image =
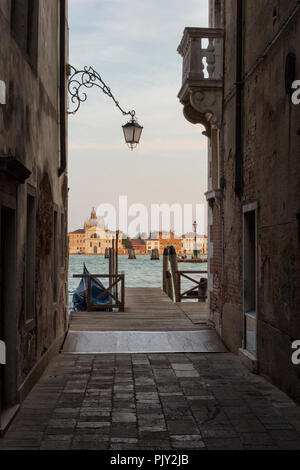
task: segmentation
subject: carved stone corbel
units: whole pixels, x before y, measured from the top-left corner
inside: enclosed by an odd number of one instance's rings
[[[203,133],[204,136],[210,137],[211,133],[211,129],[209,124],[207,121],[206,117],[194,108],[190,103],[186,103],[183,108],[183,112],[184,116],[187,120],[193,124],[200,124],[204,126],[205,127],[205,131]]]
[[[193,108],[197,111],[202,115],[204,115],[206,120],[210,125],[214,125],[219,128],[221,127],[222,111],[222,89],[212,88],[205,89],[204,88],[198,91],[192,91],[190,94],[190,102]]]
[[[183,112],[186,119],[193,124],[199,123],[205,127],[204,134],[210,137],[212,125],[221,129],[222,111],[223,77],[223,41],[224,33],[222,29],[204,28],[185,28],[182,40],[177,50],[183,58],[182,86],[179,92],[178,97],[184,108]]]

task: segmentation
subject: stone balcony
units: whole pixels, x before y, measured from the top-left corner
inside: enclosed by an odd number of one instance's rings
[[[183,112],[187,120],[195,124],[198,123],[202,124],[206,129],[205,134],[210,137],[211,127],[213,125],[219,128],[221,124],[222,108],[223,80],[223,42],[224,34],[223,29],[186,27],[184,31],[183,37],[179,46],[178,51],[183,58],[182,86],[179,92],[178,97],[184,107]]]

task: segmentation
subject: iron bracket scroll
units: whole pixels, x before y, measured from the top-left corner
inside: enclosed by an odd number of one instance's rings
[[[134,110],[129,111],[125,111],[120,105],[113,95],[109,87],[105,83],[98,72],[95,71],[93,67],[89,66],[85,66],[82,70],[78,70],[71,65],[67,65],[67,74],[69,75],[68,84],[68,90],[70,97],[70,102],[73,106],[73,110],[68,110],[68,114],[75,114],[78,110],[81,104],[87,100],[87,94],[84,90],[85,88],[89,89],[95,87],[99,88],[105,94],[111,98],[114,102],[116,106],[121,112],[124,115],[130,115],[133,121],[136,114]]]

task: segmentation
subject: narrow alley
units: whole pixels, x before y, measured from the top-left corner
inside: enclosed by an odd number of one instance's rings
[[[132,456],[159,452],[163,456],[184,452],[192,457],[185,467],[201,462],[196,450],[300,450],[300,38],[300,0],[150,0],[0,0],[0,451],[0,459],[11,450],[37,450],[58,451],[103,450],[100,459],[131,451]],[[11,452],[19,457],[46,456],[49,452]],[[90,453],[58,452],[66,458]]]

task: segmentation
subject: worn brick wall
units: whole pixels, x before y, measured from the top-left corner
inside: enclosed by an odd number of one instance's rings
[[[213,255],[210,259],[210,272],[213,277],[213,289],[210,295],[210,308],[212,312],[220,313],[222,309],[222,210],[214,203],[212,210],[213,218],[213,225],[210,226],[210,241],[213,245]]]
[[[294,106],[285,90],[285,62],[288,52],[296,54],[296,78],[300,80],[300,57],[299,53],[300,33],[300,10],[291,20],[285,30],[281,29],[297,5],[296,1],[263,0],[259,2],[245,0],[244,59],[243,116],[243,176],[244,186],[241,201],[234,193],[235,111],[235,1],[229,0],[225,4],[226,27],[224,97],[224,109],[222,135],[225,188],[223,201],[224,225],[223,326],[223,336],[226,343],[233,352],[242,346],[243,330],[242,287],[243,262],[242,255],[242,205],[248,201],[257,201],[259,205],[258,216],[258,258],[257,355],[260,372],[267,375],[278,385],[300,401],[299,368],[291,363],[291,343],[293,339],[300,339],[300,261],[299,224],[296,216],[300,211],[300,138],[298,133],[300,126],[300,106]],[[276,39],[275,45],[267,49],[269,43]],[[265,55],[257,60],[265,50]]]

